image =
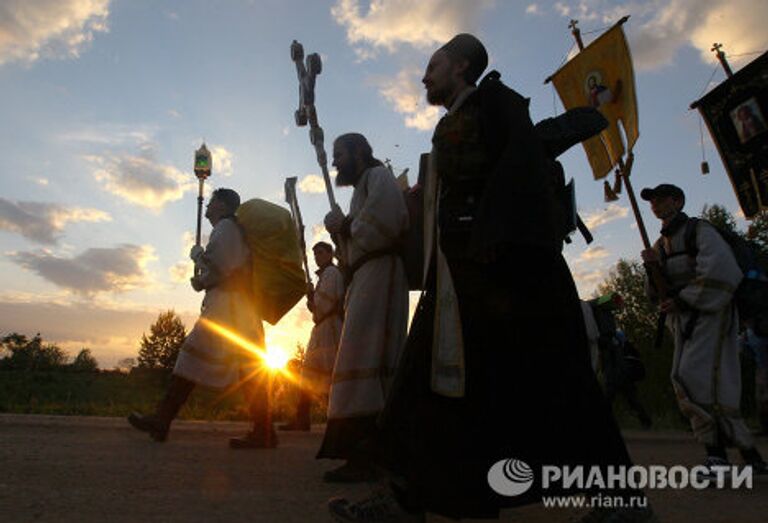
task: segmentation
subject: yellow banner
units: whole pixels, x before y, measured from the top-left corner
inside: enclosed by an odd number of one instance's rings
[[[585,106],[597,107],[609,122],[608,128],[599,135],[583,143],[595,180],[607,176],[627,149],[631,150],[638,137],[638,119],[634,75],[631,57],[621,24],[617,24],[580,52],[553,75],[551,79],[566,109]],[[619,121],[625,137],[619,128]]]

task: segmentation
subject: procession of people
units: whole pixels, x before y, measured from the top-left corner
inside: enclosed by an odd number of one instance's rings
[[[337,171],[336,186],[354,189],[348,211],[334,206],[323,221],[336,246],[321,241],[313,246],[318,282],[307,291],[307,305],[314,323],[301,370],[295,416],[279,429],[309,432],[311,404],[327,402],[327,423],[317,459],[344,460],[342,466],[325,472],[322,481],[339,483],[378,482],[382,488],[366,499],[333,498],[327,506],[336,521],[424,521],[428,512],[452,518],[497,518],[503,508],[541,502],[545,487],[537,478],[530,489],[517,496],[504,496],[489,485],[489,471],[498,461],[514,457],[535,469],[544,466],[594,467],[601,470],[634,465],[609,405],[619,391],[627,397],[645,428],[652,425],[632,382],[620,377],[631,344],[617,325],[598,331],[592,308],[581,302],[570,270],[562,254],[562,209],[549,176],[547,153],[528,113],[529,100],[505,85],[496,70],[484,75],[489,56],[480,39],[461,33],[433,52],[422,78],[428,103],[447,110],[434,130],[424,181],[409,194],[418,198],[418,221],[392,171],[374,156],[374,148],[363,134],[351,131],[334,139],[332,158]],[[682,210],[686,197],[679,187],[665,183],[640,193],[663,224],[659,241],[641,254],[650,271],[658,269],[669,288],[662,289],[649,277],[646,291],[665,318],[674,340],[671,382],[680,409],[705,451],[705,468],[728,465],[727,447],[735,446],[756,474],[768,470],[740,413],[741,375],[738,356],[739,319],[733,297],[744,275],[726,243],[707,221],[693,222]],[[217,189],[205,212],[213,228],[207,247],[194,247],[190,255],[196,267],[191,287],[205,292],[200,319],[184,342],[167,392],[153,414],[130,414],[129,423],[158,441],[165,441],[174,418],[195,386],[225,389],[236,384],[246,392],[254,427],[245,437],[229,440],[232,448],[274,448],[278,441],[269,416],[269,396],[258,358],[208,327],[209,319],[264,347],[263,317],[251,294],[251,256],[235,215],[241,200],[233,189]],[[594,509],[583,522],[658,522],[642,491],[627,486],[606,491],[615,498],[646,500],[638,506]],[[404,259],[404,238],[415,225],[423,225],[421,250],[407,254],[421,258],[419,303],[408,329],[409,274]],[[603,393],[595,372],[600,361],[608,389]],[[598,338],[607,332],[612,343],[598,346]],[[689,252],[693,226],[695,252]]]

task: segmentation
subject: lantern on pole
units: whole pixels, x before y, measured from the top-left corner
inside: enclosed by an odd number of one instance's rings
[[[201,233],[202,211],[204,183],[207,178],[211,175],[212,165],[212,159],[211,154],[204,142],[199,149],[195,151],[194,162],[194,172],[199,182],[199,189],[197,201],[197,217],[196,240],[196,245],[201,245]]]

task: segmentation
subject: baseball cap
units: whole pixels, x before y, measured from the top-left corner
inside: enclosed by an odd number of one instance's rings
[[[669,196],[685,200],[684,192],[677,186],[670,184],[661,184],[653,188],[643,188],[640,194],[642,199],[648,201],[656,197],[665,197]]]

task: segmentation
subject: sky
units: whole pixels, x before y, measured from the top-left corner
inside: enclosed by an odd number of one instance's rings
[[[205,188],[232,187],[245,199],[258,197],[282,204],[284,178],[296,175],[308,246],[326,237],[321,225],[329,206],[307,130],[294,125],[299,89],[289,46],[294,39],[322,57],[323,68],[316,85],[316,106],[328,145],[338,134],[353,131],[367,135],[377,157],[390,160],[396,172],[409,168],[412,183],[420,154],[429,151],[432,131],[443,110],[427,105],[420,79],[431,53],[459,31],[476,34],[489,50],[490,68],[499,70],[505,83],[530,99],[534,123],[564,111],[551,86],[543,83],[575,49],[567,23],[577,18],[587,43],[624,15],[632,15],[625,27],[635,66],[640,130],[632,181],[636,189],[671,181],[686,190],[688,212],[698,213],[705,204],[721,204],[740,217],[736,199],[713,144],[689,104],[725,78],[709,48],[719,41],[736,71],[768,48],[768,3],[763,0],[512,1],[414,0],[217,0],[3,0],[0,4],[0,246],[0,333],[39,334],[72,353],[89,347],[103,368],[111,368],[122,358],[137,356],[140,338],[161,311],[175,309],[190,329],[203,299],[187,283],[192,267],[187,255],[194,240],[197,182],[192,171],[194,150],[204,141],[213,152],[213,173]],[[578,235],[564,251],[583,298],[589,298],[619,258],[638,258],[642,245],[626,196],[611,204],[604,203],[602,182],[593,181],[583,150],[577,146],[561,157],[568,177],[576,180],[578,207],[596,238],[589,248]],[[289,349],[307,341],[311,324],[302,302],[276,326],[268,328],[267,343]],[[658,235],[659,224],[643,204],[643,217],[652,238]],[[350,189],[335,189],[342,208],[348,209]],[[703,155],[710,162],[710,175],[699,173]]]

